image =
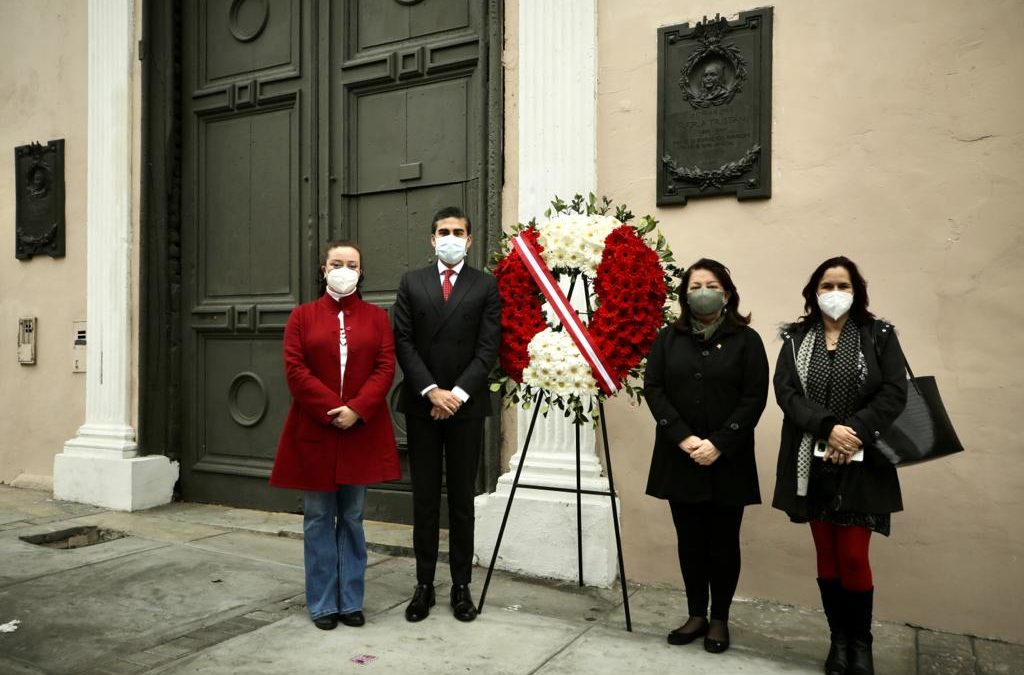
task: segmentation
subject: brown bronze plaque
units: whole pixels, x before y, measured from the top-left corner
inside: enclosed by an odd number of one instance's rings
[[[740,12],[738,20],[730,21],[719,16],[696,23],[663,27],[658,30],[658,116],[657,205],[684,204],[692,197],[734,194],[740,199],[770,197],[772,7]]]
[[[16,211],[16,258],[20,260],[30,259],[35,255],[49,255],[55,258],[65,256],[65,190],[64,167],[64,139],[51,141],[44,146],[38,143],[15,147]]]

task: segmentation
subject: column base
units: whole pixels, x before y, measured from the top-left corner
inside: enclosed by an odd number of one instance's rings
[[[53,493],[55,499],[84,503],[122,511],[132,511],[141,510],[169,503],[172,498],[173,487],[179,476],[179,464],[161,455],[123,458],[116,456],[104,457],[97,454],[81,455],[66,452],[56,456],[54,461]]]
[[[517,490],[495,566],[499,569],[533,577],[578,581],[577,516],[575,494],[521,488]],[[617,559],[610,497],[582,495],[583,577],[584,585],[610,587],[617,577]],[[475,550],[479,565],[486,567],[490,561],[510,491],[513,473],[507,473],[500,478],[495,492],[478,496],[475,502]],[[583,489],[607,489],[607,481],[592,481],[584,481]],[[564,482],[558,481],[561,486],[568,487]],[[530,482],[524,477],[521,482]],[[574,477],[571,486],[575,487]]]

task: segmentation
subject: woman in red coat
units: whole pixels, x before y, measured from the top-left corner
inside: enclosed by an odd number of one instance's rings
[[[284,357],[287,382],[293,399],[281,436],[270,482],[272,486],[304,490],[304,548],[307,606],[316,627],[326,630],[334,629],[339,621],[353,627],[366,623],[362,612],[367,554],[362,518],[368,484],[398,479],[401,475],[386,397],[395,375],[394,339],[386,311],[362,300],[357,289],[363,275],[360,249],[352,242],[329,242],[321,266],[327,290],[318,300],[298,306],[291,314],[284,332]]]

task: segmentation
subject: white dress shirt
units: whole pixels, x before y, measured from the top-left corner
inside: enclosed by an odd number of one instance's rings
[[[340,332],[339,343],[340,369],[340,376],[339,395],[343,396],[343,386],[348,353],[347,342],[347,338],[344,320],[344,310],[340,310],[337,316],[339,323]],[[326,292],[336,301],[340,301],[341,296],[328,288]]]

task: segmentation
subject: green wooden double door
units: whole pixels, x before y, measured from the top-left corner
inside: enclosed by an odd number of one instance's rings
[[[181,290],[182,494],[185,499],[270,509],[297,510],[299,494],[268,488],[267,480],[290,399],[283,373],[281,338],[291,309],[319,295],[319,255],[326,240],[353,239],[362,247],[365,272],[364,299],[390,309],[402,273],[431,261],[430,217],[441,206],[462,205],[473,218],[476,243],[471,263],[481,266],[496,218],[496,117],[493,32],[497,3],[480,0],[183,0],[181,7]],[[372,489],[367,517],[406,521],[412,513],[403,419],[394,417],[403,465],[403,481]],[[486,453],[497,455],[493,441]]]

